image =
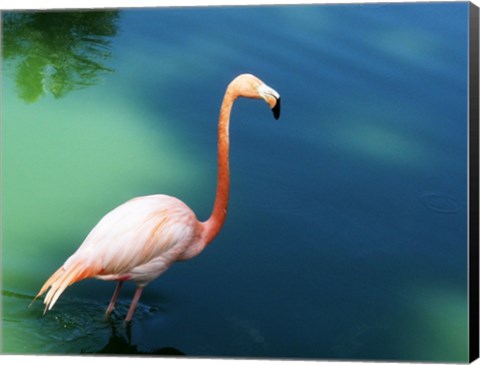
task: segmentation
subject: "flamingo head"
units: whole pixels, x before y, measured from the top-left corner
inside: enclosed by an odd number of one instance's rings
[[[255,76],[250,74],[242,74],[234,79],[229,86],[234,92],[236,97],[242,97],[259,99],[263,99],[268,104],[274,115],[274,119],[278,119],[280,115],[280,94],[272,88],[266,85],[265,83]]]

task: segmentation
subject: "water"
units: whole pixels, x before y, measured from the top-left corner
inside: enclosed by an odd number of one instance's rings
[[[94,353],[224,357],[349,359],[462,362],[468,359],[467,264],[467,23],[468,3],[434,3],[426,4],[351,5],[120,10],[116,12],[18,15],[11,30],[5,20],[2,102],[3,353]],[[69,288],[52,311],[43,316],[41,301],[28,306],[47,277],[61,265],[105,213],[134,196],[162,193],[178,196],[205,220],[212,209],[216,178],[216,119],[225,87],[236,74],[252,72],[282,94],[282,116],[277,123],[262,102],[240,99],[233,109],[231,129],[231,202],[226,224],[214,243],[197,258],[175,266],[145,289],[131,327],[122,324],[135,287],[126,284],[111,319],[104,320],[104,313],[115,284],[88,279]]]

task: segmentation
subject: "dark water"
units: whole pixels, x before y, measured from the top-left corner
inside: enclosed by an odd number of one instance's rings
[[[425,4],[350,5],[123,10],[109,13],[4,14],[4,58],[2,78],[3,353],[121,353],[222,357],[355,359],[460,362],[467,361],[468,340],[467,275],[467,85],[468,3],[431,3]],[[225,87],[233,77],[244,72],[254,73],[282,94],[282,117],[277,123],[264,103],[240,99],[233,110],[231,130],[231,202],[227,223],[213,244],[194,260],[176,265],[146,288],[131,326],[122,324],[135,287],[125,286],[117,309],[109,320],[102,318],[115,284],[90,280],[69,287],[53,310],[43,317],[41,301],[27,307],[46,278],[72,253],[101,216],[131,197],[156,193],[175,195],[191,206],[201,220],[208,217],[213,203],[216,174],[216,119]]]

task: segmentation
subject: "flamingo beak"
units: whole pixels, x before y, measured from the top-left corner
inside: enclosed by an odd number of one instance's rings
[[[270,107],[273,113],[275,119],[279,119],[280,115],[280,104],[281,106],[280,99],[280,95],[273,89],[264,84],[263,84],[258,87],[258,91],[260,95]]]
[[[275,119],[278,120],[280,116],[281,104],[281,99],[279,96],[277,100],[276,98],[276,102],[272,109],[273,114]]]

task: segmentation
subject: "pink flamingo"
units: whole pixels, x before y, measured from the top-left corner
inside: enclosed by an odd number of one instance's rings
[[[206,222],[200,222],[193,211],[181,201],[173,197],[165,195],[154,195],[134,198],[116,208],[103,217],[88,235],[82,244],[44,284],[34,300],[49,290],[44,299],[45,307],[44,314],[53,307],[60,296],[69,285],[87,278],[95,278],[103,280],[116,280],[117,284],[106,312],[108,316],[113,310],[124,280],[133,280],[136,284],[136,290],[125,320],[127,323],[131,320],[144,287],[164,272],[176,261],[182,261],[195,257],[214,239],[225,222],[229,196],[229,126],[231,110],[235,100],[239,97],[262,99],[269,105],[277,120],[280,113],[280,95],[253,75],[244,74],[235,78],[227,87],[221,107],[218,125],[218,173],[216,197],[212,214]]]

